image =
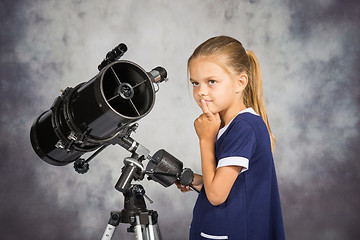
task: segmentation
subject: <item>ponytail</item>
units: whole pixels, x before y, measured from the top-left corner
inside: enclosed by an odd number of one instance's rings
[[[259,114],[265,123],[267,127],[269,133],[271,144],[271,149],[273,149],[275,143],[275,139],[270,127],[266,111],[263,95],[262,83],[262,79],[260,67],[258,59],[252,51],[247,50],[246,52],[248,56],[249,60],[249,79],[247,87],[245,89],[243,99],[244,99],[244,103],[246,107],[252,107],[255,111],[255,112]]]

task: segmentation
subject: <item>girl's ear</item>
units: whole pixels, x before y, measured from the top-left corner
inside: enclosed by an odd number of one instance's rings
[[[246,87],[248,83],[248,78],[247,74],[241,73],[243,74],[241,74],[237,76],[236,87],[236,93],[239,92],[243,91]]]

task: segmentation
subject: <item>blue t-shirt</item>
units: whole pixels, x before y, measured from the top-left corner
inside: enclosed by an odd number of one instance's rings
[[[218,206],[213,206],[207,199],[204,187],[200,191],[198,198],[193,211],[193,218],[190,230],[190,240],[214,239],[247,240],[280,240],[285,239],[279,194],[269,135],[267,128],[261,117],[251,108],[248,108],[241,112],[225,127],[219,130],[218,136],[215,145],[215,151],[217,167],[236,166],[243,166],[242,171],[238,176],[225,202]]]

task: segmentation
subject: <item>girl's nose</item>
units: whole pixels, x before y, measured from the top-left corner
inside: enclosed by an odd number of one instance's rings
[[[206,86],[202,85],[200,85],[199,88],[198,95],[201,96],[206,96],[207,94],[207,90]]]

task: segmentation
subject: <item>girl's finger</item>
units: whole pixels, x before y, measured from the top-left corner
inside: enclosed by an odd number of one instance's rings
[[[207,104],[205,100],[201,100],[201,108],[203,112],[207,118],[213,118],[214,116],[214,115],[208,108]]]

